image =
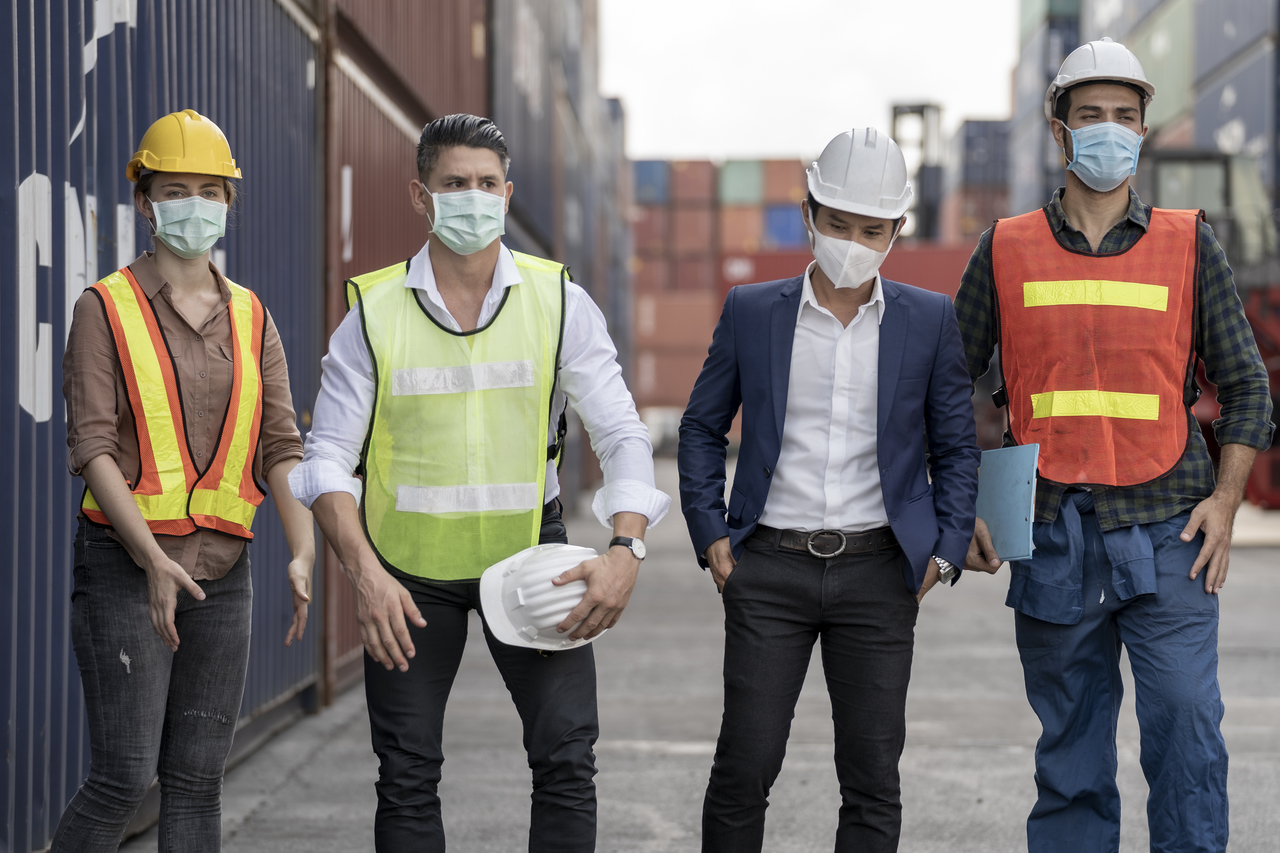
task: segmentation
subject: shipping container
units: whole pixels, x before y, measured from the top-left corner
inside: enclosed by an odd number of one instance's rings
[[[67,475],[65,411],[60,399],[61,361],[74,303],[83,289],[151,245],[136,215],[124,168],[144,131],[157,117],[189,107],[213,118],[225,132],[244,175],[239,200],[214,255],[228,276],[256,291],[276,321],[289,363],[294,403],[303,430],[308,426],[323,347],[323,93],[317,71],[319,28],[296,9],[271,0],[236,0],[197,6],[175,0],[88,3],[81,0],[18,0],[0,22],[0,40],[11,53],[0,74],[0,87],[16,96],[0,114],[0,128],[11,153],[0,167],[0,313],[14,325],[0,339],[0,363],[18,366],[0,376],[0,442],[0,513],[8,554],[0,564],[0,703],[5,713],[5,764],[0,773],[0,807],[6,819],[0,849],[23,852],[46,847],[64,807],[83,779],[89,760],[80,679],[69,639],[72,546],[81,482]],[[293,611],[285,571],[290,556],[270,497],[260,509],[251,550],[255,592],[250,666],[236,740],[237,751],[313,703],[321,662],[321,620],[315,619],[303,642],[286,650],[282,641]],[[315,602],[324,602],[324,580],[317,569]]]
[[[798,204],[769,205],[765,210],[765,233],[762,247],[767,251],[808,248],[808,233]]]
[[[650,161],[634,161],[633,167],[635,199],[637,203],[648,205],[666,205],[670,196],[668,191],[670,170],[668,162],[663,160],[652,160]]]
[[[1276,167],[1276,104],[1277,90],[1275,48],[1270,42],[1263,42],[1234,61],[1231,72],[1219,77],[1216,83],[1200,90],[1195,107],[1195,139],[1197,147],[1229,154],[1241,154],[1257,159],[1264,184],[1275,199]]]
[[[669,164],[669,188],[670,200],[675,203],[714,204],[716,193],[716,168],[710,161],[674,161]]]
[[[764,232],[764,209],[757,205],[729,205],[719,207],[719,251],[723,253],[756,252],[761,249]]]
[[[811,251],[807,248],[785,251],[762,252],[753,254],[725,254],[719,258],[719,277],[721,299],[731,287],[742,284],[779,280],[802,276],[814,259]]]
[[[715,209],[709,205],[675,207],[672,211],[671,242],[673,254],[680,257],[707,256],[715,252]]]
[[[520,245],[521,250],[548,257],[554,253],[557,205],[561,196],[563,176],[557,161],[555,138],[558,119],[552,82],[551,63],[552,37],[550,0],[490,0],[490,110],[490,116],[505,135],[511,158],[509,178],[515,186],[508,219],[517,228],[516,243],[525,235],[534,245]]]
[[[1152,131],[1158,131],[1192,111],[1194,101],[1194,65],[1190,58],[1194,55],[1193,31],[1194,15],[1193,0],[1167,0],[1161,6],[1146,17],[1142,24],[1126,36],[1125,44],[1139,59],[1146,77],[1156,87],[1157,95],[1146,109],[1145,120]]]
[[[637,294],[635,301],[635,332],[634,343],[637,350],[664,351],[689,351],[705,353],[720,312],[722,301],[713,288],[697,292],[676,292],[660,294]]]
[[[762,161],[754,160],[731,160],[724,163],[718,171],[718,200],[721,205],[760,205],[764,199],[764,167]]]
[[[991,227],[994,221],[1007,215],[1008,205],[1008,190],[1002,187],[960,186],[945,196],[941,208],[940,240],[944,243],[964,243],[973,246],[984,231]]]
[[[1133,30],[1143,23],[1149,14],[1167,0],[1082,0],[1080,4],[1081,43],[1108,37],[1123,43]]]
[[[682,410],[687,406],[692,390],[705,360],[705,346],[702,352],[675,352],[638,349],[636,360],[636,380],[634,390],[637,406],[642,407],[665,406],[677,407]]]
[[[769,160],[764,162],[764,203],[769,204],[797,204],[805,199],[808,193],[806,179],[805,166],[800,160]]]
[[[337,24],[340,28],[350,24],[366,50],[350,46],[347,51],[366,65],[385,65],[407,88],[433,119],[453,113],[467,113],[484,116],[489,114],[487,60],[488,39],[485,0],[451,0],[447,2],[422,3],[417,0],[381,0],[373,4],[366,0],[336,0]]]
[[[963,123],[957,131],[952,140],[945,184],[947,192],[959,187],[1006,187],[1008,182],[1009,135],[1010,123],[1006,121],[979,121],[971,120]]]
[[[707,291],[713,293],[718,292],[715,260],[710,256],[697,258],[679,258],[674,263],[674,286],[676,290],[684,292],[691,291]]]
[[[1044,99],[1048,85],[1057,73],[1063,61],[1080,43],[1078,19],[1069,17],[1044,20],[1022,47],[1014,74],[1014,85],[1012,119],[1015,124],[1025,119],[1028,115],[1037,114],[1044,120]]]
[[[1219,71],[1262,39],[1274,37],[1280,24],[1280,10],[1275,0],[1215,0],[1208,2],[1195,2],[1194,39],[1195,80],[1200,83]]]
[[[633,207],[632,227],[635,250],[640,256],[661,256],[670,253],[670,236],[668,208],[664,206],[644,204]]]
[[[673,262],[665,258],[637,257],[632,258],[631,267],[632,271],[631,276],[633,290],[636,295],[657,293],[672,289],[672,266]]]
[[[881,269],[881,274],[886,278],[952,296],[957,292],[961,277],[974,248],[966,245],[953,246],[905,242],[893,246]],[[809,250],[794,250],[740,255],[724,255],[720,262],[720,276],[721,298],[731,287],[741,284],[778,280],[803,275],[814,258]]]
[[[1081,15],[1082,0],[1025,0],[1021,0],[1019,12],[1019,44],[1024,45],[1045,20],[1066,18],[1075,19]],[[1083,0],[1086,5],[1090,0]]]
[[[1061,150],[1057,147],[1043,114],[1030,114],[1012,128],[1009,140],[1009,215],[1013,216],[1039,208],[1048,203],[1054,190],[1064,182],[1064,160]]]

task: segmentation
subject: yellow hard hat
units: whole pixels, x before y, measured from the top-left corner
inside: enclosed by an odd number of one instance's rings
[[[126,167],[126,178],[135,183],[143,170],[214,175],[229,178],[241,178],[241,172],[232,157],[227,139],[216,123],[192,110],[188,109],[164,116],[152,124],[143,137],[137,151]]]

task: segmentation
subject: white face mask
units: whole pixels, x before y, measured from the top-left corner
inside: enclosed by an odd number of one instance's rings
[[[874,277],[890,251],[878,252],[855,241],[840,240],[819,233],[810,211],[809,216],[811,249],[819,266],[836,288],[855,288]]]
[[[505,196],[478,189],[447,193],[432,193],[422,185],[433,201],[435,215],[432,231],[447,246],[457,254],[470,255],[487,247],[505,233]]]
[[[196,259],[207,253],[225,232],[227,211],[227,204],[196,196],[188,198],[162,201],[151,200],[154,217],[154,235],[177,255],[186,259]]]

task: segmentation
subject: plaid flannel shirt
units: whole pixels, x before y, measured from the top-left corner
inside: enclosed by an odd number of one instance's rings
[[[1209,380],[1216,385],[1222,416],[1212,424],[1218,445],[1241,444],[1260,450],[1269,447],[1274,429],[1268,375],[1234,286],[1233,273],[1208,224],[1200,222],[1197,238],[1199,279],[1197,349]],[[1097,516],[1103,531],[1162,521],[1193,508],[1212,493],[1216,482],[1212,461],[1199,426],[1193,419],[1189,444],[1181,461],[1170,473],[1154,481],[1129,487],[1092,488]],[[962,278],[955,305],[971,377],[976,379],[987,372],[997,343],[996,308],[992,264],[992,228],[981,237]],[[1150,209],[1131,188],[1128,214],[1103,237],[1097,253],[1112,253],[1130,249],[1147,231]],[[1044,210],[1060,245],[1078,252],[1093,252],[1085,236],[1068,222],[1060,203],[1064,189],[1060,187]],[[1035,521],[1053,522],[1068,486],[1039,480],[1036,488]]]

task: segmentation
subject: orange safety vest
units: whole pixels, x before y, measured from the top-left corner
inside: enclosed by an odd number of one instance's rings
[[[265,495],[253,476],[253,463],[258,442],[262,411],[262,347],[265,311],[254,293],[229,281],[233,361],[232,392],[214,457],[201,475],[194,466],[188,441],[176,368],[152,306],[127,266],[91,287],[101,301],[110,324],[135,421],[139,445],[140,471],[131,488],[136,503],[153,534],[183,536],[203,528],[250,541],[252,520]],[[81,508],[87,519],[110,527],[110,522],[86,486]]]
[[[1130,486],[1156,480],[1171,471],[1181,459],[1189,440],[1191,412],[1186,398],[1193,361],[1199,211],[1152,209],[1147,232],[1128,251],[1099,255],[1065,249],[1057,240],[1042,210],[999,221],[992,234],[992,258],[998,309],[1001,368],[1005,378],[1011,435],[1018,444],[1039,443],[1039,476],[1063,484]]]

